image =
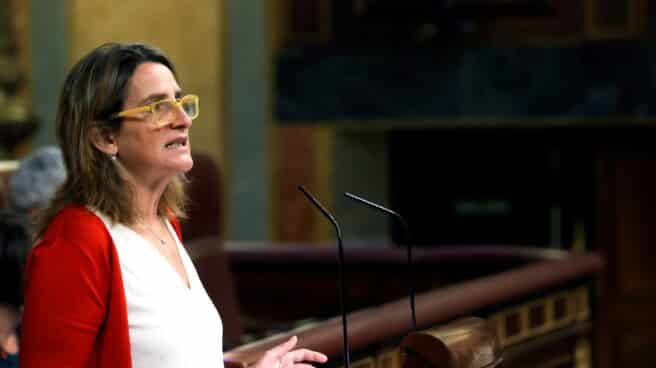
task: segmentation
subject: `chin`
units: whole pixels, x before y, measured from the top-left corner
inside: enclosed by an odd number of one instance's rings
[[[167,171],[174,173],[185,173],[192,169],[194,163],[192,158],[190,154],[181,154],[174,157],[169,158],[165,161],[160,163],[163,167]]]
[[[184,173],[185,173],[191,170],[193,166],[193,160],[190,156],[185,162],[181,163],[180,167],[180,171]]]

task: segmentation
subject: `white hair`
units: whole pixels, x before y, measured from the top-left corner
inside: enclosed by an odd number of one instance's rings
[[[61,150],[55,146],[47,146],[39,149],[20,162],[18,169],[11,175],[8,188],[7,200],[10,210],[20,213],[26,213],[33,209],[43,208],[53,196],[58,187],[63,183],[66,178],[66,171]]]

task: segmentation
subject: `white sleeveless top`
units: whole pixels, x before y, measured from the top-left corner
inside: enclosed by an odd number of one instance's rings
[[[167,229],[175,241],[190,283],[189,289],[170,263],[143,237],[128,227],[120,224],[113,224],[101,214],[94,212],[102,219],[109,231],[116,247],[119,258],[126,298],[129,333],[133,368],[174,368],[187,367],[200,368],[204,367],[223,368],[222,338],[222,324],[219,314],[201,283],[194,266],[171,224],[166,220]]]

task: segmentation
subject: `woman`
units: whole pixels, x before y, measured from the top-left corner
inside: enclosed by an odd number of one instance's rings
[[[191,262],[181,243],[177,217],[183,216],[184,175],[193,165],[190,153],[189,130],[198,113],[198,97],[184,94],[178,84],[174,67],[167,57],[157,49],[141,44],[112,44],[102,45],[80,60],[69,73],[62,90],[57,117],[57,132],[67,169],[67,178],[43,215],[42,225],[38,229],[39,239],[29,258],[26,271],[25,305],[22,329],[20,364],[21,368],[42,367],[222,367],[222,325],[218,314],[202,286]],[[288,368],[305,366],[304,362],[326,362],[326,356],[304,349],[292,350],[297,340],[293,338],[269,351],[258,364],[258,368]]]

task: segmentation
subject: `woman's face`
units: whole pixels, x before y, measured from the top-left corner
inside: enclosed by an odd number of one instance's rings
[[[115,134],[114,139],[118,149],[118,160],[133,178],[143,182],[147,185],[157,181],[169,179],[181,172],[185,172],[191,169],[193,163],[190,151],[189,130],[192,124],[191,120],[178,106],[167,125],[157,121],[152,113],[145,112],[133,117],[125,117],[119,131]],[[126,96],[123,108],[125,110],[148,105],[157,101],[182,97],[182,92],[172,72],[163,64],[151,62],[146,62],[138,66],[128,83]]]

